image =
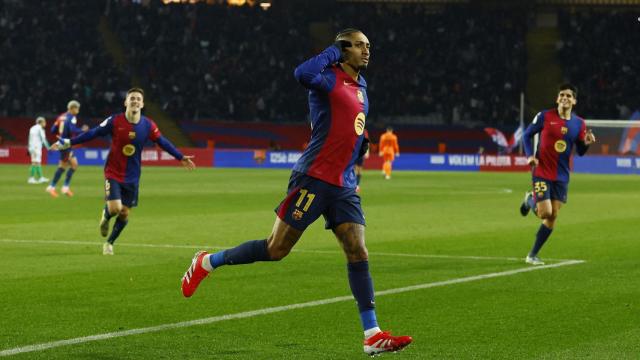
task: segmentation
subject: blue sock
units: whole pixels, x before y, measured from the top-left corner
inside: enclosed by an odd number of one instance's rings
[[[369,272],[368,261],[360,261],[362,262],[350,263],[347,265],[349,282],[353,295],[357,302],[358,307],[363,328],[365,331],[378,326],[375,310],[374,292],[372,279]]]
[[[215,267],[222,265],[230,265],[247,264],[259,261],[271,261],[267,247],[267,239],[259,240],[248,241],[239,245],[237,247],[220,252],[223,255],[218,255],[215,266],[212,259],[212,266]],[[222,256],[222,264],[220,261],[220,256]],[[210,258],[213,259],[216,254]]]
[[[105,204],[104,211],[105,218],[108,220],[112,217],[108,209],[108,205]]]
[[[60,179],[64,170],[63,168],[59,167],[58,167],[50,184],[50,186],[55,187],[57,183]]]
[[[552,232],[553,229],[549,228],[543,224],[542,223],[536,235],[536,239],[532,249],[529,255],[530,257],[536,256]]]
[[[71,179],[75,171],[74,169],[70,168],[67,170],[66,177],[64,182],[64,186],[69,186]]]
[[[209,257],[210,263],[212,267],[214,269],[223,265],[225,265],[225,254],[226,250],[222,250],[224,251],[220,251],[213,254]]]
[[[116,241],[121,232],[126,226],[128,224],[128,220],[124,220],[124,221],[119,218],[117,218],[115,222],[111,233],[107,241],[112,244]]]

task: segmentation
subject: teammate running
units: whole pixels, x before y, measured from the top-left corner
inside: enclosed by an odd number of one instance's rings
[[[529,165],[533,166],[532,178],[533,192],[528,191],[520,208],[521,216],[526,216],[531,208],[542,221],[537,233],[533,247],[525,259],[526,263],[534,265],[544,265],[543,261],[538,257],[538,253],[551,234],[560,208],[567,200],[571,158],[574,143],[578,154],[582,156],[587,152],[589,145],[596,141],[594,134],[586,128],[584,120],[571,111],[577,100],[577,88],[570,84],[564,84],[559,87],[557,99],[557,108],[546,110],[538,113],[523,134],[524,146]],[[535,134],[539,139],[535,154],[532,138]]]
[[[109,154],[104,168],[105,182],[106,205],[101,212],[100,231],[103,238],[108,235],[110,218],[117,216],[110,235],[103,247],[103,255],[114,255],[113,245],[116,240],[128,223],[129,210],[138,205],[138,191],[141,172],[141,153],[146,142],[150,140],[156,143],[175,158],[181,161],[183,166],[190,170],[194,169],[193,156],[185,156],[168,140],[161,134],[154,121],[140,113],[144,105],[144,91],[139,88],[133,88],[127,91],[125,102],[126,111],[109,117],[98,126],[77,137],[70,139],[63,138],[52,146],[53,150],[66,149],[71,146],[89,141],[99,136],[111,135],[112,139]]]

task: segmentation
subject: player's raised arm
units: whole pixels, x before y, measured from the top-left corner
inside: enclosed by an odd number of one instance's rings
[[[586,129],[586,124],[582,120],[582,125],[578,139],[576,141],[576,151],[580,157],[586,154],[591,144],[596,142],[596,138],[591,129]]]
[[[335,78],[331,78],[323,74],[323,71],[332,64],[339,62],[342,56],[342,48],[345,47],[352,46],[347,40],[342,40],[335,44],[331,45],[319,54],[309,59],[294,69],[294,78],[306,88],[330,92],[335,84]]]

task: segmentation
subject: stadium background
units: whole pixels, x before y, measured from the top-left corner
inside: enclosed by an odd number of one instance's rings
[[[306,93],[291,76],[295,65],[325,47],[340,27],[360,26],[373,43],[371,66],[364,75],[370,86],[371,110],[367,125],[375,141],[386,124],[396,127],[402,153],[391,181],[384,180],[377,169],[364,172],[361,195],[367,218],[367,243],[377,295],[376,301],[383,327],[414,336],[414,343],[396,358],[413,359],[637,359],[640,352],[640,298],[638,256],[638,175],[586,174],[591,172],[639,174],[637,128],[595,128],[600,143],[574,164],[569,201],[543,254],[549,268],[531,267],[522,263],[540,221],[533,217],[521,218],[517,209],[531,180],[517,148],[513,157],[495,144],[484,128],[500,129],[509,138],[523,120],[526,125],[537,110],[553,107],[557,84],[567,79],[580,86],[577,113],[588,119],[628,120],[638,117],[638,1],[471,1],[273,1],[266,11],[257,0],[254,5],[232,6],[220,0],[190,4],[164,4],[159,1],[4,1],[0,2],[0,300],[0,357],[23,359],[361,359],[362,335],[346,278],[343,255],[321,220],[313,224],[283,263],[222,268],[188,301],[180,295],[179,281],[196,249],[224,249],[269,233],[275,205],[282,200],[291,166],[308,135]],[[37,115],[47,116],[49,126],[72,97],[82,102],[79,123],[96,124],[110,113],[122,111],[123,92],[135,84],[147,90],[146,111],[169,138],[195,155],[202,166],[190,174],[150,144],[144,154],[145,165],[139,201],[112,257],[102,256],[97,214],[104,204],[102,167],[89,165],[103,162],[107,141],[99,140],[77,150],[81,165],[73,180],[74,197],[51,198],[40,185],[27,185],[26,133]],[[50,151],[44,175],[53,174],[57,154]],[[329,299],[328,304],[291,309],[286,307]],[[366,165],[373,169],[379,160],[374,153]],[[463,170],[430,172],[409,170]]]
[[[265,151],[301,151],[309,133],[305,91],[293,80],[292,68],[328,45],[337,29],[352,26],[363,29],[373,42],[372,61],[366,75],[372,107],[366,124],[375,143],[386,124],[396,127],[403,153],[502,154],[510,151],[495,144],[484,128],[495,128],[510,136],[521,123],[526,124],[537,111],[554,106],[556,85],[566,80],[576,83],[580,91],[577,113],[587,119],[638,119],[637,48],[628,45],[640,41],[638,14],[635,1],[539,1],[517,2],[487,1],[206,1],[23,1],[10,0],[2,3],[0,25],[6,35],[1,44],[0,95],[0,147],[25,146],[28,129],[36,116],[43,115],[51,122],[72,97],[82,103],[80,122],[94,125],[109,114],[121,111],[124,91],[135,84],[147,90],[146,114],[156,120],[163,132],[180,146],[250,150],[244,154],[219,152],[220,166],[250,157],[258,161],[240,162],[236,166],[262,166]],[[640,153],[638,129],[600,130],[600,141],[589,155],[632,155]],[[630,162],[616,158],[597,160],[608,165],[593,172],[638,172],[635,160],[630,168],[616,166]],[[399,159],[397,169],[435,169],[421,164],[430,160],[423,156],[408,164],[409,158]],[[28,162],[23,150],[3,150],[1,162]],[[85,146],[92,148],[104,147],[108,142],[97,140]],[[516,160],[511,160],[509,170],[526,170]],[[380,161],[374,156],[367,167],[377,167]],[[587,171],[578,164],[577,171]]]

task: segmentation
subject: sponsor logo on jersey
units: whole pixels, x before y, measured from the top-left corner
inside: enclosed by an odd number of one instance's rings
[[[568,130],[568,128],[563,126],[562,128],[561,126],[561,133],[563,134],[567,134]]]
[[[357,97],[360,102],[360,103],[364,103],[364,96],[362,91],[361,90],[357,90]]]
[[[134,153],[135,155],[136,150],[135,146],[131,144],[126,144],[122,149],[122,153],[126,156],[132,156]]]
[[[364,113],[361,112],[357,114],[357,115],[354,122],[354,127],[355,131],[358,136],[362,135],[364,133],[365,125],[365,117]]]
[[[554,149],[559,153],[561,153],[565,151],[567,147],[567,143],[563,140],[557,140],[554,145]]]
[[[132,140],[135,139],[136,135],[137,134],[133,131],[131,131],[128,133],[128,137]]]
[[[303,212],[297,209],[293,212],[292,216],[294,220],[301,220],[301,219],[304,214]]]

